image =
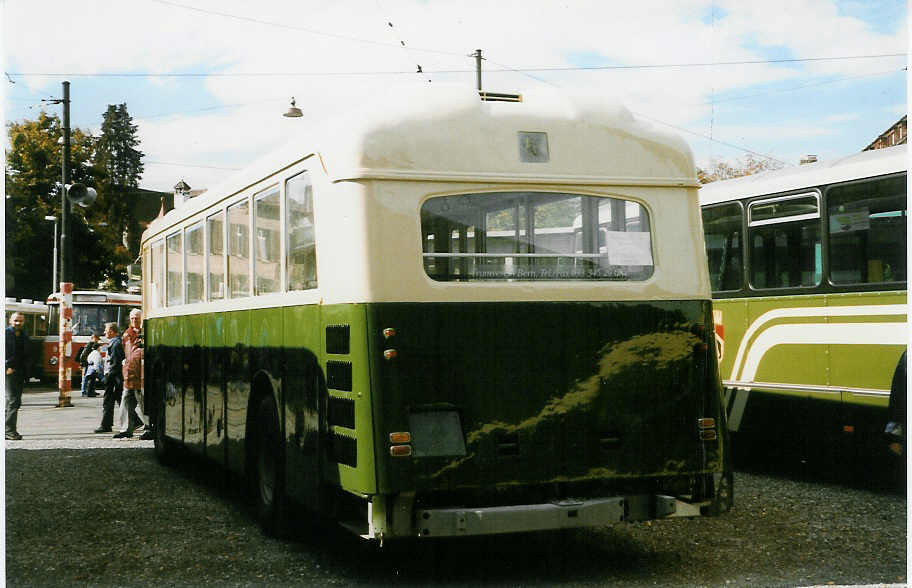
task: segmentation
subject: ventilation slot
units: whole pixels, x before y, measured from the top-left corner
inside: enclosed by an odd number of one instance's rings
[[[325,331],[326,337],[326,352],[332,354],[341,354],[345,355],[350,353],[350,325],[331,325],[326,327]]]
[[[329,424],[332,426],[338,426],[350,429],[355,429],[355,412],[354,401],[349,399],[329,397]]]
[[[332,437],[332,450],[334,460],[342,464],[347,465],[353,468],[357,468],[357,440],[349,437],[334,434]]]
[[[352,391],[352,366],[351,362],[339,361],[331,361],[326,362],[326,368],[327,386],[331,389],[343,391]]]

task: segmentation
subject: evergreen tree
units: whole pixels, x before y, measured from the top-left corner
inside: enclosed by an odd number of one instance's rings
[[[138,150],[137,126],[133,124],[125,104],[108,105],[101,127],[101,134],[97,141],[96,164],[103,174],[102,189],[99,194],[98,209],[106,218],[108,226],[104,233],[111,242],[113,249],[112,263],[108,277],[111,282],[119,285],[125,278],[126,265],[133,262],[139,252],[139,241],[141,234],[135,213],[138,196],[136,189],[143,171],[142,158],[144,154]]]

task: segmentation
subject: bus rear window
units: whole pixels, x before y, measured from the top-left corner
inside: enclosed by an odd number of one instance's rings
[[[649,218],[646,209],[637,202],[622,199],[547,192],[495,192],[438,197],[427,200],[421,208],[422,245],[425,271],[432,279],[440,281],[533,280],[602,280],[635,281],[648,279],[654,273]]]

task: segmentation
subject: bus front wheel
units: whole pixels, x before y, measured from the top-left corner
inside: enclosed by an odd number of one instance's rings
[[[257,517],[266,534],[276,536],[282,535],[282,524],[284,517],[284,461],[282,457],[282,441],[279,429],[275,404],[271,396],[266,395],[261,401],[258,408],[255,429],[256,441],[255,448],[256,454],[253,459],[253,496],[255,501]]]

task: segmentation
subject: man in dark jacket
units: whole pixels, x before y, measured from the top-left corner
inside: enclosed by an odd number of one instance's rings
[[[114,409],[115,403],[119,402],[122,392],[122,364],[125,357],[117,323],[110,322],[105,325],[105,336],[109,339],[105,362],[105,391],[103,399],[103,412],[100,427],[96,429],[94,433],[107,433],[112,431]]]
[[[6,372],[6,411],[5,440],[18,440],[22,438],[17,429],[18,410],[21,405],[21,399],[24,385],[27,380],[29,360],[28,355],[28,337],[24,330],[25,318],[24,314],[20,312],[14,312],[10,318],[10,325],[6,330],[5,340],[6,352]]]

